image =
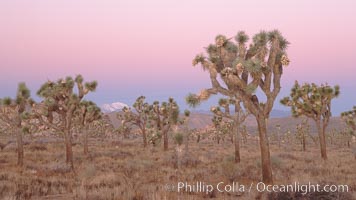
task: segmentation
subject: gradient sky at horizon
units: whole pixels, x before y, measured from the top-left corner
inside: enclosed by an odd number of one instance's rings
[[[288,52],[292,64],[286,68],[282,79],[283,85],[280,97],[287,95],[294,81],[339,84],[341,88],[341,96],[333,103],[333,112],[337,114],[356,105],[356,80],[354,82],[356,57],[356,14],[354,10],[356,2],[352,0],[337,1],[321,0],[304,0],[296,1],[274,0],[267,1],[251,0],[247,1],[225,0],[183,0],[179,1],[167,0],[78,0],[74,1],[68,0],[0,0],[0,65],[1,69],[0,96],[14,96],[18,81],[26,81],[34,95],[40,84],[49,79],[56,79],[69,75],[82,74],[86,80],[96,80],[100,83],[97,92],[88,96],[99,104],[120,101],[130,105],[138,95],[145,95],[150,100],[156,99],[163,100],[173,95],[184,108],[184,97],[190,92],[195,92],[210,86],[209,76],[198,67],[192,68],[191,61],[196,54],[202,52],[204,47],[213,42],[216,35],[223,34],[232,37],[240,30],[244,30],[251,36],[261,30],[279,29],[291,43]],[[209,107],[214,101],[210,101],[202,105],[201,110]],[[277,102],[274,108],[288,110]]]

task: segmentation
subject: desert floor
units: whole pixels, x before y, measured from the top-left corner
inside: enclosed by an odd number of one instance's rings
[[[328,161],[321,161],[318,147],[314,144],[308,144],[306,153],[300,150],[300,145],[294,144],[284,144],[279,148],[276,144],[271,144],[271,157],[273,168],[274,184],[291,184],[297,182],[301,184],[311,183],[322,184],[348,185],[349,192],[319,193],[308,193],[304,195],[297,193],[259,193],[254,186],[261,181],[261,165],[257,141],[249,141],[241,146],[241,163],[234,164],[234,147],[230,141],[223,141],[219,144],[211,140],[204,140],[199,143],[190,140],[188,154],[184,150],[184,145],[182,145],[183,151],[180,155],[180,163],[177,162],[176,144],[171,140],[169,151],[164,152],[162,145],[143,148],[141,138],[127,139],[90,138],[89,156],[83,156],[83,146],[78,142],[74,147],[75,172],[71,172],[65,163],[65,151],[63,143],[58,139],[34,138],[29,144],[25,145],[25,163],[23,169],[16,166],[17,155],[16,150],[16,143],[10,144],[0,152],[0,199],[202,199],[206,198],[225,199],[288,199],[356,199],[356,161],[350,148],[333,145],[328,145]],[[199,191],[188,191],[183,188],[178,192],[178,182],[195,185],[199,182],[206,185],[216,185],[221,182],[220,186],[224,185],[239,184],[248,187],[243,191],[220,192],[215,189],[210,193]],[[10,138],[2,137],[0,142],[4,143]],[[246,191],[251,184],[254,184],[251,191]]]

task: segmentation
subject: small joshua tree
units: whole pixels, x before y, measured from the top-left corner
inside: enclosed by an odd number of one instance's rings
[[[87,155],[89,151],[88,150],[88,135],[91,130],[94,129],[94,125],[93,122],[102,118],[100,109],[94,102],[90,101],[83,100],[79,105],[79,109],[77,109],[75,113],[78,116],[79,122],[78,124],[82,132],[83,138],[83,149],[84,155]]]
[[[245,120],[248,115],[248,113],[244,112],[241,107],[241,101],[237,99],[225,99],[223,98],[219,100],[219,106],[217,107],[212,107],[211,110],[214,114],[214,118],[224,118],[230,120],[232,123],[232,130],[228,130],[232,132],[234,137],[235,155],[235,162],[238,163],[240,162],[240,135],[241,125]],[[230,105],[234,105],[234,114],[230,114]],[[222,120],[217,120],[215,121],[219,122]]]
[[[241,131],[242,138],[243,144],[246,144],[248,139],[249,134],[248,134],[246,125],[243,125]]]
[[[299,142],[300,140],[300,142],[302,146],[302,151],[306,151],[306,136],[308,135],[309,131],[309,127],[308,120],[306,119],[304,119],[301,123],[296,126],[296,137]]]
[[[24,155],[23,140],[23,133],[27,133],[29,130],[28,123],[27,125],[25,121],[29,119],[28,107],[32,106],[34,102],[30,97],[30,91],[27,87],[25,83],[19,83],[17,92],[16,99],[12,99],[8,97],[4,98],[5,99],[0,100],[0,120],[2,121],[16,133],[17,148],[18,158],[17,162],[18,166],[23,166]]]
[[[162,102],[160,105],[158,101],[153,102],[152,118],[155,122],[157,130],[162,133],[164,144],[164,150],[167,151],[168,149],[168,132],[171,130],[172,126],[177,124],[179,119],[179,107],[178,105],[173,98],[169,98],[168,102]]]
[[[122,108],[123,113],[118,113],[117,117],[122,120],[121,129],[126,130],[127,130],[127,127],[136,126],[140,129],[143,139],[143,146],[146,147],[147,145],[147,134],[146,130],[150,120],[150,116],[152,113],[152,106],[145,102],[145,97],[143,96],[139,96],[141,97],[138,97],[133,105],[134,111],[127,107]]]
[[[333,88],[327,84],[319,86],[313,83],[309,84],[299,85],[297,81],[291,91],[290,97],[286,97],[281,100],[281,104],[291,107],[293,117],[299,117],[303,115],[314,120],[317,126],[321,153],[321,157],[325,160],[327,159],[326,144],[325,131],[329,123],[329,120],[331,116],[331,100],[339,96],[339,86],[336,86]]]
[[[240,99],[245,107],[256,119],[259,131],[262,171],[262,178],[264,183],[272,183],[273,181],[267,130],[267,122],[273,107],[274,102],[281,89],[281,79],[283,71],[282,65],[289,65],[289,60],[285,51],[289,42],[281,35],[278,30],[269,32],[262,31],[254,36],[250,46],[247,50],[246,44],[248,40],[248,36],[242,31],[237,34],[235,38],[237,44],[226,37],[222,35],[218,35],[215,40],[215,44],[209,45],[206,49],[208,55],[206,58],[203,54],[197,55],[193,61],[193,65],[201,64],[204,70],[208,71],[211,82],[212,88],[204,90],[198,95],[188,95],[187,102],[192,105],[197,105],[200,101],[208,99],[210,95],[218,94],[218,93],[230,98]],[[256,93],[257,87],[262,91],[261,96]],[[267,99],[263,103],[262,99]]]
[[[43,84],[39,90],[38,90],[37,94],[44,99],[42,103],[38,105],[38,108],[34,109],[34,114],[39,121],[44,125],[58,132],[63,135],[65,143],[66,149],[66,163],[69,164],[72,170],[74,169],[73,159],[72,142],[72,130],[75,125],[77,125],[75,119],[75,111],[80,108],[80,104],[85,96],[90,92],[94,92],[97,86],[97,81],[88,82],[84,83],[83,77],[79,74],[74,80],[72,77],[68,77],[65,79],[60,79],[55,82],[49,81]],[[75,93],[75,85],[77,88],[77,93]]]
[[[115,128],[110,119],[109,115],[104,114],[102,113],[100,118],[92,122],[93,131],[93,135],[100,137],[101,137],[101,141],[102,139],[110,137],[112,140],[116,134],[119,134],[119,130],[115,129]]]
[[[183,126],[184,137],[185,151],[185,152],[186,157],[189,153],[189,139],[192,132],[193,131],[189,130],[189,122],[190,112],[189,110],[185,110],[184,112],[184,116],[183,117],[179,119],[179,124]]]
[[[232,131],[232,122],[224,120],[223,117],[216,115],[214,115],[212,119],[213,125],[213,129],[207,130],[208,132],[214,136],[213,139],[215,139],[218,145],[219,143],[220,145],[220,141],[225,139],[226,135],[232,136],[231,135]]]

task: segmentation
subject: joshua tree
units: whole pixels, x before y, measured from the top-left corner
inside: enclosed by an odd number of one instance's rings
[[[331,100],[339,96],[339,86],[336,86],[333,88],[327,84],[319,86],[313,83],[309,84],[299,85],[297,81],[291,91],[290,97],[286,97],[281,100],[281,104],[291,107],[293,117],[299,117],[303,115],[314,120],[316,124],[318,130],[318,134],[320,143],[321,157],[325,160],[327,159],[326,144],[325,135],[325,131],[328,125],[331,114]]]
[[[184,135],[181,133],[179,132],[174,135],[175,144],[176,142],[177,146],[175,150],[176,157],[177,161],[177,168],[180,169],[182,156],[183,152],[182,148],[181,147],[182,144],[184,140]]]
[[[309,132],[309,127],[308,120],[306,119],[301,122],[301,123],[296,126],[296,136],[297,140],[299,140],[302,146],[302,151],[306,151],[306,137]]]
[[[327,136],[330,142],[330,145],[334,145],[335,141],[333,140],[336,139],[337,135],[337,131],[334,127],[332,130],[327,133]]]
[[[185,155],[188,155],[189,153],[189,138],[192,132],[189,129],[189,122],[190,112],[189,110],[185,110],[184,113],[184,117],[179,120],[180,125],[184,126],[183,127],[183,132],[185,133],[184,135],[185,151]]]
[[[290,130],[287,130],[285,134],[284,133],[284,137],[288,145],[291,143],[291,134],[292,134]]]
[[[83,149],[84,155],[88,155],[88,135],[90,131],[94,128],[94,126],[93,122],[102,118],[100,108],[93,102],[84,100],[79,103],[79,109],[77,109],[75,113],[78,116],[79,122],[78,124],[83,135]]]
[[[243,144],[246,144],[247,142],[247,138],[249,134],[248,134],[246,125],[243,125],[241,131],[242,138]]]
[[[147,135],[146,130],[150,120],[150,116],[152,113],[152,106],[145,102],[145,97],[143,96],[139,96],[141,97],[138,97],[133,105],[134,111],[127,107],[122,108],[123,113],[119,113],[117,117],[122,120],[121,129],[127,130],[127,127],[131,127],[132,125],[136,126],[140,129],[143,139],[143,144],[145,148],[147,145]]]
[[[212,119],[213,125],[213,129],[208,130],[208,132],[209,132],[214,136],[213,139],[216,139],[218,145],[219,143],[220,145],[220,141],[225,139],[226,135],[230,135],[231,137],[232,129],[232,122],[224,120],[222,116],[214,115]],[[233,141],[232,142],[233,144]]]
[[[341,113],[341,117],[344,122],[352,129],[351,134],[356,136],[356,106],[354,106],[352,110]]]
[[[225,99],[223,98],[219,100],[219,106],[217,107],[212,107],[211,110],[214,114],[216,119],[217,118],[225,118],[231,121],[232,123],[232,132],[234,137],[235,155],[235,162],[238,163],[240,162],[240,133],[241,125],[245,120],[248,115],[248,113],[244,112],[241,107],[241,101],[237,99]],[[234,114],[230,114],[230,105],[233,105],[235,109],[234,110]]]
[[[164,142],[164,150],[167,151],[168,149],[168,133],[173,125],[177,124],[179,119],[179,107],[178,105],[173,98],[169,98],[168,102],[163,102],[162,101],[161,106],[158,101],[153,102],[152,118],[155,122],[157,130],[162,133]]]
[[[24,154],[23,143],[23,133],[29,132],[29,128],[25,121],[27,119],[29,119],[29,114],[27,111],[29,107],[33,105],[33,101],[30,97],[30,91],[27,87],[25,83],[19,83],[17,93],[16,99],[12,99],[8,97],[4,98],[5,99],[0,100],[0,120],[2,120],[10,130],[12,129],[16,134],[17,147],[18,159],[17,164],[22,167],[23,165]]]
[[[262,31],[254,36],[249,48],[247,49],[246,44],[248,40],[248,36],[243,32],[239,32],[235,38],[237,45],[229,39],[222,35],[218,35],[215,40],[215,44],[209,45],[206,49],[208,56],[206,58],[203,54],[197,55],[193,61],[193,65],[201,64],[204,70],[208,70],[211,81],[212,88],[204,90],[198,95],[189,95],[186,101],[192,105],[197,105],[201,101],[209,98],[209,96],[218,93],[230,98],[235,98],[241,100],[244,106],[256,119],[258,126],[260,143],[262,170],[262,178],[265,183],[273,183],[269,146],[267,134],[267,122],[275,100],[281,89],[281,79],[283,70],[282,65],[288,65],[289,61],[285,51],[289,42],[276,30],[269,32]],[[259,96],[256,92],[257,87],[261,92]],[[263,103],[262,99],[267,99]]]
[[[66,163],[69,164],[72,170],[74,169],[73,159],[72,142],[72,129],[75,124],[75,111],[80,108],[80,104],[84,96],[91,92],[95,91],[97,85],[97,81],[88,82],[84,83],[82,75],[78,75],[73,81],[73,77],[68,77],[65,79],[60,79],[55,82],[49,81],[43,84],[37,93],[40,97],[44,98],[43,102],[39,105],[37,109],[34,109],[34,113],[38,120],[44,125],[58,132],[63,135],[65,143],[66,149]],[[77,88],[77,93],[75,93],[75,85]]]

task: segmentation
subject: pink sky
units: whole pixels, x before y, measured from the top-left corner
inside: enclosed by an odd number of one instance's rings
[[[12,95],[18,81],[27,81],[33,88],[33,94],[42,81],[80,73],[87,79],[95,79],[99,81],[98,95],[106,99],[98,101],[116,101],[125,96],[149,93],[170,96],[173,89],[182,95],[188,92],[195,92],[210,84],[207,75],[198,68],[192,68],[191,63],[192,58],[211,42],[218,33],[233,36],[240,30],[245,30],[250,36],[262,29],[266,30],[279,29],[291,43],[288,53],[292,63],[285,71],[283,82],[290,86],[296,79],[303,81],[337,83],[346,88],[356,88],[354,79],[356,58],[356,15],[354,11],[356,2],[352,0],[343,1],[315,0],[288,1],[282,0],[263,1],[257,0],[250,1],[186,0],[177,1],[169,0],[121,0],[30,0],[0,0],[0,63],[1,69],[0,96]],[[351,99],[356,105],[356,96],[346,91],[344,98]]]

